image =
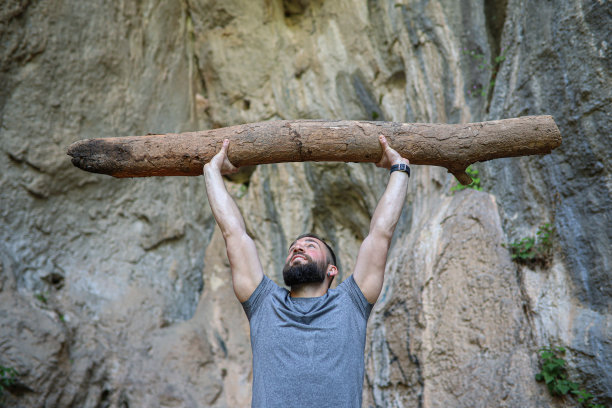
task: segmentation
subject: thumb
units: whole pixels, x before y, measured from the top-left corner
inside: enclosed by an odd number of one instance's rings
[[[229,139],[224,139],[223,144],[221,150],[226,156],[227,154],[229,143]]]
[[[388,148],[388,143],[385,136],[381,134],[379,136],[379,141],[381,145],[383,152]]]

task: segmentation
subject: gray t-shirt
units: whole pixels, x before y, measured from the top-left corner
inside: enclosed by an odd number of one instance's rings
[[[277,407],[289,408],[296,407],[361,407],[364,372],[364,354],[367,320],[373,307],[365,298],[352,276],[348,278],[335,289],[330,289],[324,296],[312,298],[293,298],[286,289],[280,287],[265,276],[248,300],[242,304],[250,323],[251,343],[253,354],[253,386],[252,407],[272,408]]]

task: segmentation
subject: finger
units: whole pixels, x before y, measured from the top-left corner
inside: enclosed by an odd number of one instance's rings
[[[388,144],[386,138],[383,134],[379,134],[379,141],[381,145],[382,151],[381,159],[380,160],[376,165],[376,166],[381,167],[385,167],[386,156],[386,152],[388,148]]]

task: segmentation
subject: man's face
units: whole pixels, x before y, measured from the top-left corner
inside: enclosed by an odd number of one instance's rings
[[[288,286],[306,283],[319,283],[324,282],[328,263],[326,249],[323,243],[316,239],[309,237],[305,237],[294,242],[290,248],[283,271],[284,282]]]

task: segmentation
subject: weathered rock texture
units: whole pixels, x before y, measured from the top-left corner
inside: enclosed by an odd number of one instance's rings
[[[411,233],[398,240],[389,267],[390,276],[371,323],[368,368],[369,403],[374,406],[483,407],[519,407],[548,405],[539,386],[525,378],[532,370],[533,339],[528,315],[523,308],[523,297],[514,266],[501,246],[503,235],[494,198],[488,194],[469,191],[450,197],[443,194],[428,196],[429,205],[412,213]]]
[[[8,0],[0,8],[0,365],[15,367],[21,375],[5,395],[4,406],[111,407],[237,407],[250,405],[250,355],[247,320],[231,291],[223,241],[209,210],[202,178],[158,178],[119,180],[75,170],[63,148],[81,138],[190,131],[275,119],[335,119],[462,123],[551,113],[565,138],[563,146],[544,158],[505,159],[477,165],[486,193],[467,191],[451,194],[452,177],[439,169],[417,165],[390,256],[385,291],[370,320],[364,405],[407,407],[563,406],[532,378],[538,369],[536,349],[550,344],[567,346],[571,376],[608,405],[612,404],[612,332],[610,151],[612,60],[610,45],[612,19],[608,2],[595,1],[528,2],[524,0],[458,1],[251,0],[162,2],[42,1]],[[296,163],[250,168],[228,182],[259,249],[267,274],[278,281],[287,244],[299,233],[309,230],[325,235],[338,248],[342,278],[347,277],[388,174],[368,164]],[[554,257],[548,266],[517,266],[501,243],[531,235],[546,221],[555,225]]]

